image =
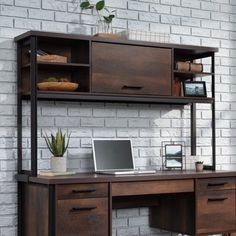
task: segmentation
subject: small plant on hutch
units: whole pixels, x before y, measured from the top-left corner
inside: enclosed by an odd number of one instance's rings
[[[115,16],[114,14],[115,10],[111,11],[109,11],[105,4],[105,0],[101,0],[99,1],[95,4],[91,4],[89,0],[84,0],[80,5],[81,9],[84,10],[92,9],[96,9],[98,17],[98,34],[102,33],[103,34],[112,34],[112,21]],[[106,14],[103,13],[107,12],[106,13]]]
[[[204,168],[203,163],[203,161],[196,161],[195,163],[196,171],[199,172],[203,171],[203,166]]]
[[[53,157],[51,157],[51,170],[54,172],[66,172],[67,170],[67,159],[64,155],[67,149],[69,144],[70,137],[69,135],[68,139],[66,143],[66,134],[62,134],[61,128],[60,130],[59,128],[56,134],[56,135],[51,134],[51,138],[48,137],[46,133],[44,137],[46,143],[49,150],[53,155]]]

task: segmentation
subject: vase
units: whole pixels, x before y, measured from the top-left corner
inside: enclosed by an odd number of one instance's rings
[[[97,34],[112,34],[113,32],[112,27],[112,23],[109,23],[103,20],[99,20],[98,23]]]
[[[203,170],[203,163],[195,163],[196,171],[198,172],[202,172]]]
[[[51,157],[51,170],[54,172],[66,172],[67,170],[67,158],[65,157]]]

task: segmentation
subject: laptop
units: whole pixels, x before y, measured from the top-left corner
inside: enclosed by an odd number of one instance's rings
[[[153,174],[157,172],[154,170],[136,170],[135,168],[131,140],[129,139],[93,139],[92,142],[93,152],[93,156],[95,171],[96,173],[105,174],[119,175],[138,174]]]

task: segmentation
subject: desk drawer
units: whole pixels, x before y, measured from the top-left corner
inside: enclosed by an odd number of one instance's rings
[[[195,191],[194,190],[194,185],[193,180],[168,180],[166,181],[152,181],[144,182],[146,181],[140,182],[131,182],[113,183],[112,186],[112,196],[119,196],[140,195],[152,194],[169,193],[191,192]]]
[[[236,221],[235,214],[235,190],[223,190],[219,191],[215,190],[211,190],[213,191],[203,192],[198,194],[197,201],[197,233],[201,234],[204,233],[213,233],[230,231],[235,229],[235,219]]]
[[[100,197],[104,197],[108,196],[108,184],[104,183],[97,183],[95,184],[77,184],[61,185],[57,185],[56,188],[57,199],[68,199],[87,198]]]
[[[79,235],[84,236],[94,236],[109,235],[109,227],[108,223],[109,221],[108,214],[109,210],[108,205],[108,198],[91,198],[89,199],[81,199],[65,200],[61,200],[57,201],[56,236],[77,236]]]
[[[201,179],[197,180],[197,186],[196,186],[198,191],[218,190],[224,190],[231,189],[235,189],[235,177],[227,177],[223,178],[213,178]]]

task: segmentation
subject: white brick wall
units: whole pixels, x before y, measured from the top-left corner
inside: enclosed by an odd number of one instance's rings
[[[236,169],[236,82],[235,77],[236,69],[235,65],[236,49],[236,11],[235,0],[106,0],[108,6],[117,10],[113,26],[117,31],[128,28],[170,33],[172,42],[179,43],[221,47],[216,59],[216,101],[217,169]],[[186,155],[190,153],[189,107],[173,107],[161,105],[86,103],[68,103],[40,102],[38,111],[40,128],[38,134],[39,152],[39,168],[48,168],[50,154],[42,137],[43,132],[55,131],[58,126],[62,127],[64,132],[71,133],[71,143],[68,151],[69,167],[80,171],[87,171],[93,168],[91,156],[91,137],[105,137],[132,138],[136,165],[140,167],[151,166],[159,168],[161,164],[160,149],[161,141],[186,141]],[[16,55],[13,37],[31,29],[38,30],[91,34],[97,17],[89,11],[82,12],[72,0],[0,0],[0,236],[16,236],[16,218],[17,214],[16,201],[16,184],[14,177],[16,170]],[[147,208],[137,208],[113,211],[113,236],[138,235],[152,235],[169,234],[160,230],[152,229],[148,226],[148,217],[149,213]],[[210,124],[210,117],[209,106],[199,106],[204,110],[198,113],[198,155],[203,155],[206,161],[211,154],[210,143],[210,132],[208,128]],[[24,110],[24,136],[23,143],[25,158],[29,158],[29,107],[25,103]],[[196,158],[189,156],[187,160],[188,168]]]

